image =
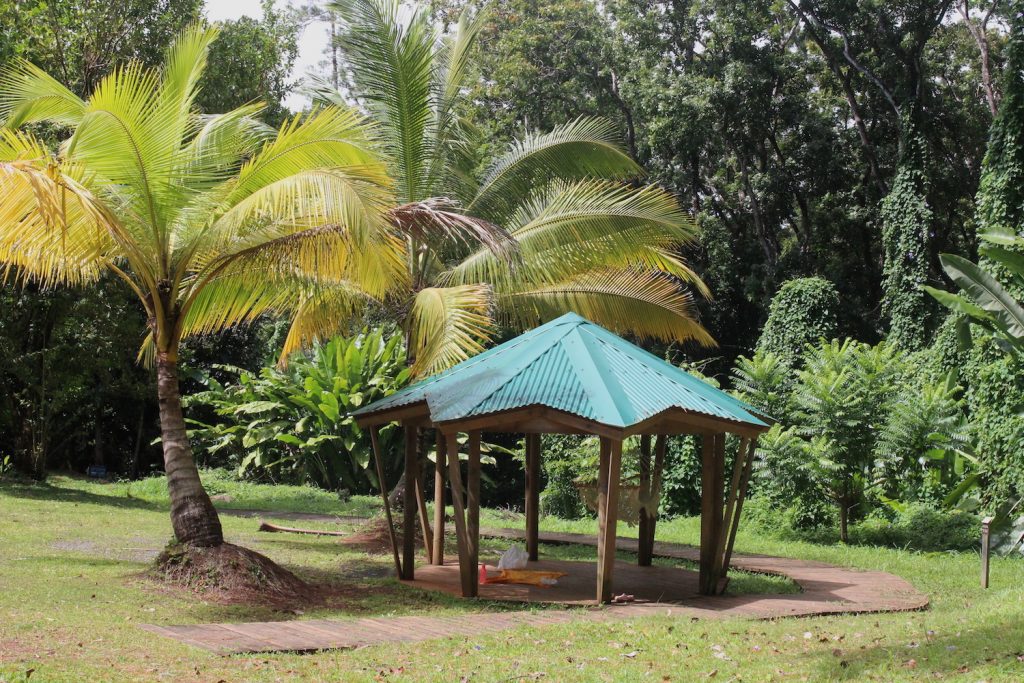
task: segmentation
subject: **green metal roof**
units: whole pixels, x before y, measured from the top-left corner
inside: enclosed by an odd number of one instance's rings
[[[752,407],[578,315],[569,313],[459,364],[442,373],[419,382],[356,411],[355,416],[366,416],[426,402],[432,423],[455,421],[530,406],[546,406],[615,428],[627,428],[671,408],[756,427],[768,428]]]

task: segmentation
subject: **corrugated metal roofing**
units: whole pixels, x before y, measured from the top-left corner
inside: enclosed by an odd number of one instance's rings
[[[487,351],[448,370],[358,410],[355,415],[368,415],[426,401],[432,422],[446,422],[541,404],[613,427],[627,428],[673,407],[715,418],[767,428],[767,424],[754,414],[756,409],[577,315],[570,313]]]

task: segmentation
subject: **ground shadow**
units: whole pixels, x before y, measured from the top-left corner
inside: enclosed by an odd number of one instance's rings
[[[998,674],[1006,676],[1005,680],[1021,680],[1024,676],[1024,623],[993,623],[983,628],[975,628],[957,633],[935,633],[928,631],[913,640],[900,641],[894,638],[886,642],[869,642],[865,645],[852,642],[839,643],[834,649],[803,655],[814,660],[813,667],[819,674],[811,677],[816,680],[833,680],[838,679],[861,680],[870,678],[884,680],[892,669],[906,671],[906,677],[916,679],[958,677],[987,677],[993,674],[990,667],[998,667]],[[973,671],[982,665],[990,669],[982,673]]]
[[[124,509],[129,509],[153,511],[167,511],[167,506],[127,496],[103,495],[72,488],[65,488],[45,482],[34,482],[30,484],[16,482],[0,484],[0,494],[21,499],[104,505]]]

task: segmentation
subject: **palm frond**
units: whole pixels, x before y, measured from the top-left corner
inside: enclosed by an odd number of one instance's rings
[[[596,268],[627,268],[666,272],[692,285],[705,297],[709,294],[703,282],[674,252],[696,238],[696,227],[671,195],[654,186],[632,188],[609,181],[588,179],[569,183],[556,182],[526,198],[518,207],[510,223],[515,226],[510,232],[519,245],[522,261],[516,264],[480,248],[453,268],[448,277],[455,283],[487,281],[502,289],[525,283],[557,283]]]
[[[456,364],[482,351],[492,332],[493,321],[490,312],[492,293],[489,286],[479,284],[444,288],[426,288],[417,293],[409,317],[410,356],[414,357],[413,375],[419,377],[432,375]]]
[[[242,166],[235,178],[207,194],[208,202],[194,204],[193,211],[178,232],[179,252],[176,261],[191,268],[193,258],[203,265],[225,254],[322,225],[339,225],[349,230],[353,244],[360,248],[381,242],[380,232],[389,229],[384,219],[385,208],[390,204],[389,179],[373,152],[364,120],[352,111],[329,107],[316,110],[307,117],[296,117],[283,125],[281,131]]]
[[[6,278],[12,275],[47,285],[64,284],[78,285],[96,280],[107,262],[119,255],[113,237],[112,219],[98,200],[81,182],[82,169],[51,160],[40,142],[31,136],[0,128],[0,214],[0,269]]]
[[[436,36],[427,13],[416,6],[410,11],[397,0],[341,0],[329,4],[346,23],[339,39],[353,75],[356,96],[365,100],[382,128],[383,142],[387,149],[400,200],[407,202],[423,199],[431,195],[427,167],[432,154],[429,132],[433,115],[432,98]]]
[[[343,282],[332,282],[325,286],[318,286],[299,303],[284,342],[279,361],[281,365],[286,364],[289,357],[301,349],[310,347],[315,343],[325,341],[331,337],[344,331],[352,319],[368,304],[376,300],[353,283]]]
[[[476,197],[467,208],[469,212],[498,222],[513,211],[517,200],[554,179],[570,180],[593,177],[609,179],[639,176],[643,170],[621,147],[620,138],[613,124],[605,119],[582,117],[544,133],[531,133],[512,144],[507,152],[493,163],[487,172]]]
[[[488,16],[488,7],[476,9],[467,3],[460,14],[454,35],[443,44],[436,57],[436,74],[434,87],[435,113],[433,129],[434,138],[428,175],[433,193],[452,192],[460,198],[471,199],[477,189],[477,180],[473,174],[478,146],[474,144],[475,130],[466,120],[458,115],[458,104],[464,96],[474,47]]]
[[[47,122],[62,126],[73,126],[79,123],[86,107],[85,102],[62,84],[38,67],[24,60],[14,60],[0,72],[0,123],[11,128],[17,128],[30,123]]]
[[[440,197],[404,204],[388,210],[389,221],[403,234],[421,241],[429,241],[438,237],[456,240],[473,247],[481,243],[486,250],[500,259],[508,259],[509,255],[517,250],[517,244],[514,238],[501,227],[480,219],[469,216],[461,212],[458,204],[447,198]]]
[[[264,108],[262,104],[252,103],[223,114],[198,117],[199,128],[188,144],[186,151],[187,168],[185,172],[189,179],[190,186],[200,191],[222,182],[238,172],[243,162],[253,155],[265,144],[274,138],[277,131],[257,118]]]
[[[568,312],[575,312],[616,332],[667,341],[694,341],[705,346],[715,346],[714,340],[696,319],[691,304],[691,296],[672,278],[657,272],[603,269],[585,273],[565,282],[510,292],[499,292],[496,296],[500,317],[511,324],[520,327],[531,327]]]

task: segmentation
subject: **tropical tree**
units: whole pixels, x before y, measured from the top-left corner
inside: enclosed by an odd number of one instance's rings
[[[136,294],[148,317],[149,335],[142,350],[156,365],[162,443],[175,538],[189,547],[210,547],[224,543],[218,516],[202,486],[187,437],[178,384],[178,349],[183,336],[213,332],[269,314],[283,314],[301,302],[321,281],[354,282],[360,290],[381,298],[402,275],[402,243],[394,238],[381,212],[390,202],[386,172],[373,153],[365,120],[352,110],[329,106],[285,122],[276,132],[257,121],[261,106],[254,103],[214,117],[199,115],[194,106],[215,30],[193,27],[180,33],[157,72],[132,62],[105,76],[85,100],[30,63],[14,61],[0,77],[0,271],[24,284],[86,286],[110,270]],[[18,129],[33,123],[71,132],[54,154],[32,133]]]
[[[523,329],[571,309],[605,326],[644,337],[714,343],[692,314],[689,286],[706,296],[704,284],[677,254],[680,246],[694,240],[696,229],[671,195],[656,187],[623,183],[641,174],[639,165],[622,149],[615,127],[602,119],[581,118],[544,133],[528,133],[489,163],[478,158],[479,144],[461,114],[460,103],[472,73],[473,46],[487,13],[464,10],[451,37],[441,40],[423,7],[408,10],[396,0],[346,0],[330,5],[343,22],[339,38],[347,82],[340,90],[323,81],[310,87],[315,99],[341,105],[352,95],[377,123],[389,170],[395,180],[398,205],[389,214],[406,241],[409,292],[395,309],[405,328],[414,375],[432,374],[477,353],[500,325]],[[288,350],[333,332],[335,323],[366,298],[325,291],[325,296],[310,300],[300,311]]]

